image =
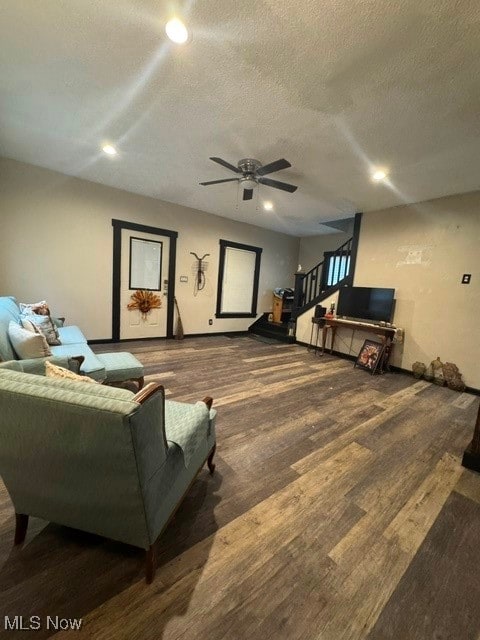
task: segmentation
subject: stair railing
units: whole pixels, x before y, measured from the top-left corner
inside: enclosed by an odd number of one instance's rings
[[[295,273],[295,285],[292,318],[295,318],[309,308],[335,291],[341,286],[348,281],[352,271],[352,249],[353,237],[332,252],[328,252],[328,259],[320,262],[306,273]]]

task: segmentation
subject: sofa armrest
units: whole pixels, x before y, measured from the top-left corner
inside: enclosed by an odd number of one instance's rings
[[[55,317],[51,316],[51,320],[52,320],[56,328],[60,328],[64,326],[65,324],[65,317]]]
[[[38,375],[45,375],[45,362],[48,361],[55,365],[68,369],[77,373],[79,373],[80,367],[84,359],[84,356],[77,356],[73,357],[65,356],[48,356],[43,358],[26,359],[17,361],[21,366],[21,370],[25,373],[28,373]]]
[[[23,372],[22,366],[20,362],[21,361],[13,360],[7,360],[9,361],[0,362],[0,370],[4,369],[7,370],[12,370],[18,372]]]

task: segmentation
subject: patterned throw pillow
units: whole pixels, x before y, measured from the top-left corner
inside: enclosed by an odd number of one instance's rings
[[[46,376],[52,378],[68,380],[77,381],[87,383],[99,384],[94,380],[87,376],[79,375],[69,370],[59,366],[55,365],[46,360],[45,365]]]
[[[40,358],[52,355],[48,344],[44,335],[40,333],[34,333],[24,328],[15,322],[10,320],[8,331],[9,338],[15,352],[20,359]]]
[[[24,313],[20,316],[23,328],[31,331],[32,324],[40,332],[44,335],[49,345],[60,345],[59,335],[58,331],[49,314],[45,315],[27,314]]]
[[[30,314],[47,315],[50,313],[48,305],[46,300],[35,303],[19,303],[20,313],[30,315]]]

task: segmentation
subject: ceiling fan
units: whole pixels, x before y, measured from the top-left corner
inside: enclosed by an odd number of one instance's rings
[[[291,165],[286,159],[280,159],[264,166],[258,160],[250,158],[239,160],[237,167],[218,157],[210,157],[211,160],[240,175],[235,178],[224,179],[205,182],[199,184],[205,186],[227,182],[237,181],[243,189],[243,200],[251,200],[253,196],[253,190],[259,183],[268,186],[292,193],[296,191],[298,187],[290,184],[263,177],[268,174],[291,167]]]

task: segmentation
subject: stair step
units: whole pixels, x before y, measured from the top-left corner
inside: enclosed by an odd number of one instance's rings
[[[295,336],[288,336],[288,331],[286,328],[285,331],[274,330],[264,325],[260,325],[256,324],[256,325],[250,328],[248,332],[258,335],[270,338],[286,343],[295,343]],[[281,326],[280,329],[284,329]]]
[[[259,321],[252,326],[254,327],[259,327],[275,332],[283,334],[288,334],[288,325],[284,323],[276,323],[265,321]]]

